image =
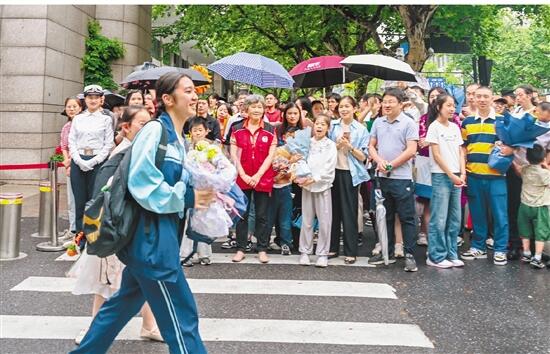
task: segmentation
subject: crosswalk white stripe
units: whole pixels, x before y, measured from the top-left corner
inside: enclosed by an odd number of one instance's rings
[[[409,324],[372,323],[354,322],[314,321],[275,320],[200,318],[200,332],[204,341],[223,341],[315,344],[389,346],[397,346],[435,348],[431,342],[418,326]],[[88,326],[91,321],[91,317],[59,316],[22,316],[0,315],[0,338],[33,339],[74,339],[80,330]],[[120,340],[139,340],[139,332],[141,324],[141,319],[133,318],[116,338]]]
[[[192,291],[199,294],[251,294],[274,295],[315,296],[328,296],[397,299],[394,288],[387,284],[379,283],[331,281],[286,280],[266,279],[187,279]],[[63,277],[32,277],[26,279],[11,289],[11,291],[63,292],[71,292],[74,287],[76,279]]]
[[[273,264],[280,265],[299,265],[299,255],[284,256],[279,254],[268,254],[270,261],[267,265]],[[377,266],[368,264],[368,258],[364,257],[358,257],[356,263],[351,265],[346,265],[344,262],[344,257],[329,259],[329,266],[365,267],[369,267],[373,268]],[[236,264],[231,261],[235,253],[214,253],[210,258],[214,264]],[[238,264],[253,264],[266,266],[266,264],[261,264],[258,259],[256,254],[251,253],[246,255],[246,258]],[[70,257],[65,254],[63,254],[56,258],[56,261],[76,261],[79,256]],[[316,256],[312,256],[311,259],[314,260]]]

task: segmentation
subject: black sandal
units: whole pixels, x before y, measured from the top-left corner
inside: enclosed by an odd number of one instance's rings
[[[340,256],[336,253],[329,253],[328,255],[328,259],[338,258]]]
[[[344,263],[350,265],[355,263],[357,257],[347,257],[344,259]]]

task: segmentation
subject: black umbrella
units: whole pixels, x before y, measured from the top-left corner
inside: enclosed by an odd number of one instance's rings
[[[346,83],[353,81],[362,76],[362,75],[350,72],[343,66],[339,63],[345,58],[338,56],[323,56],[309,59],[298,64],[289,72],[295,81],[294,87],[299,88],[323,88],[338,84]],[[344,71],[346,72],[344,76]]]
[[[179,67],[162,66],[164,67],[158,67],[142,70],[135,71],[128,75],[121,83],[124,88],[131,89],[149,89],[154,88],[156,81],[163,75],[170,72],[178,72],[188,75],[196,86],[207,85],[211,83],[199,72],[193,69],[177,68]]]
[[[342,61],[340,63],[352,72],[368,76],[385,80],[406,81],[417,82],[416,74],[409,64],[392,57],[374,54],[370,54],[366,55],[353,55],[346,58]]]
[[[105,89],[106,90],[103,90],[105,98],[105,104],[106,104],[111,108],[124,105],[125,99],[125,97],[121,95],[114,93],[109,90]]]

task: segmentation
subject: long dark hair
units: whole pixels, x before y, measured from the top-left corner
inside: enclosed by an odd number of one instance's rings
[[[454,99],[453,96],[452,96],[446,92],[444,92],[437,96],[436,98],[430,106],[430,107],[435,115],[436,119],[438,117],[440,113],[443,106],[447,100],[447,99],[451,98],[454,103]],[[432,120],[430,123],[433,122]]]
[[[302,120],[302,112],[299,106],[293,102],[288,102],[282,114],[283,121],[279,130],[281,134],[285,134],[290,127],[291,127],[288,122],[287,117],[287,111],[292,108],[294,108],[298,109],[299,113],[299,118],[297,123],[296,126],[298,129],[303,129]]]
[[[432,122],[436,120],[439,114],[439,109],[442,107],[440,106],[438,110],[436,103],[437,103],[440,96],[445,95],[449,96],[448,95],[447,91],[443,88],[439,87],[435,87],[431,88],[428,94],[428,99],[433,91],[435,91],[439,92],[439,94],[432,104],[429,104],[427,112],[426,129],[427,129]]]
[[[182,73],[175,72],[171,72],[163,75],[157,80],[155,88],[156,90],[157,103],[156,112],[156,117],[160,116],[164,112],[167,110],[161,97],[165,94],[171,95],[175,90],[180,80],[185,77],[191,80],[190,76]]]
[[[143,105],[145,102],[145,98],[143,92],[139,90],[135,89],[128,91],[127,95],[126,96],[124,104],[125,106],[129,106],[131,97],[135,94],[138,93],[141,95]]]

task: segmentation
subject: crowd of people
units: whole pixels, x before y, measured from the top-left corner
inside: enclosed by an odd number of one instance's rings
[[[542,259],[544,244],[550,240],[550,133],[541,134],[532,148],[507,146],[497,138],[495,123],[508,113],[516,120],[531,115],[540,126],[550,128],[550,102],[542,102],[530,85],[522,85],[497,97],[491,88],[474,84],[466,86],[466,105],[457,111],[455,98],[443,88],[435,87],[426,92],[420,87],[401,84],[380,94],[365,94],[358,99],[333,93],[326,97],[302,97],[282,103],[273,92],[263,96],[241,91],[229,101],[215,94],[198,98],[189,77],[176,73],[163,76],[153,91],[129,91],[124,106],[111,111],[104,106],[103,89],[95,84],[85,87],[83,102],[77,98],[66,98],[64,114],[69,118],[61,133],[61,145],[65,157],[71,230],[76,235],[82,231],[85,203],[93,197],[94,178],[105,160],[132,145],[129,190],[139,204],[161,217],[153,232],[162,236],[164,246],[142,234],[144,226],[141,219],[133,242],[120,253],[103,259],[87,254],[85,250],[69,274],[78,279],[74,294],[94,294],[93,323],[78,336],[79,352],[109,345],[127,320],[141,308],[143,316],[142,337],[166,341],[172,349],[189,345],[194,353],[204,352],[196,321],[196,307],[178,260],[188,258],[183,266],[211,265],[211,245],[200,243],[194,258],[185,257],[193,251],[193,242],[184,235],[184,210],[206,208],[216,197],[213,191],[194,189],[184,166],[185,155],[203,141],[219,145],[236,170],[236,184],[248,199],[248,205],[221,247],[235,250],[232,262],[239,263],[254,249],[261,264],[270,262],[269,253],[300,254],[299,265],[308,266],[315,252],[315,267],[328,267],[331,259],[343,255],[345,264],[354,264],[368,234],[366,228],[371,226],[378,237],[374,189],[379,189],[384,200],[388,245],[388,260],[384,259],[378,238],[367,262],[374,265],[395,264],[397,258],[404,258],[404,271],[418,271],[416,245],[427,246],[426,265],[439,268],[464,267],[464,261],[488,258],[487,249],[492,249],[493,264],[501,266],[516,259],[538,269],[546,267]],[[166,157],[161,169],[156,168],[154,155],[161,135],[159,126],[145,123],[156,118],[168,131],[169,139]],[[427,158],[431,179],[429,193],[420,193],[416,187],[420,156]],[[503,156],[514,156],[512,166],[504,173],[489,166],[489,156],[495,145]],[[308,134],[308,156],[283,150],[305,130]],[[468,236],[470,246],[461,253],[459,248]],[[296,164],[307,167],[307,174],[297,173]],[[176,263],[173,249],[179,249]]]

